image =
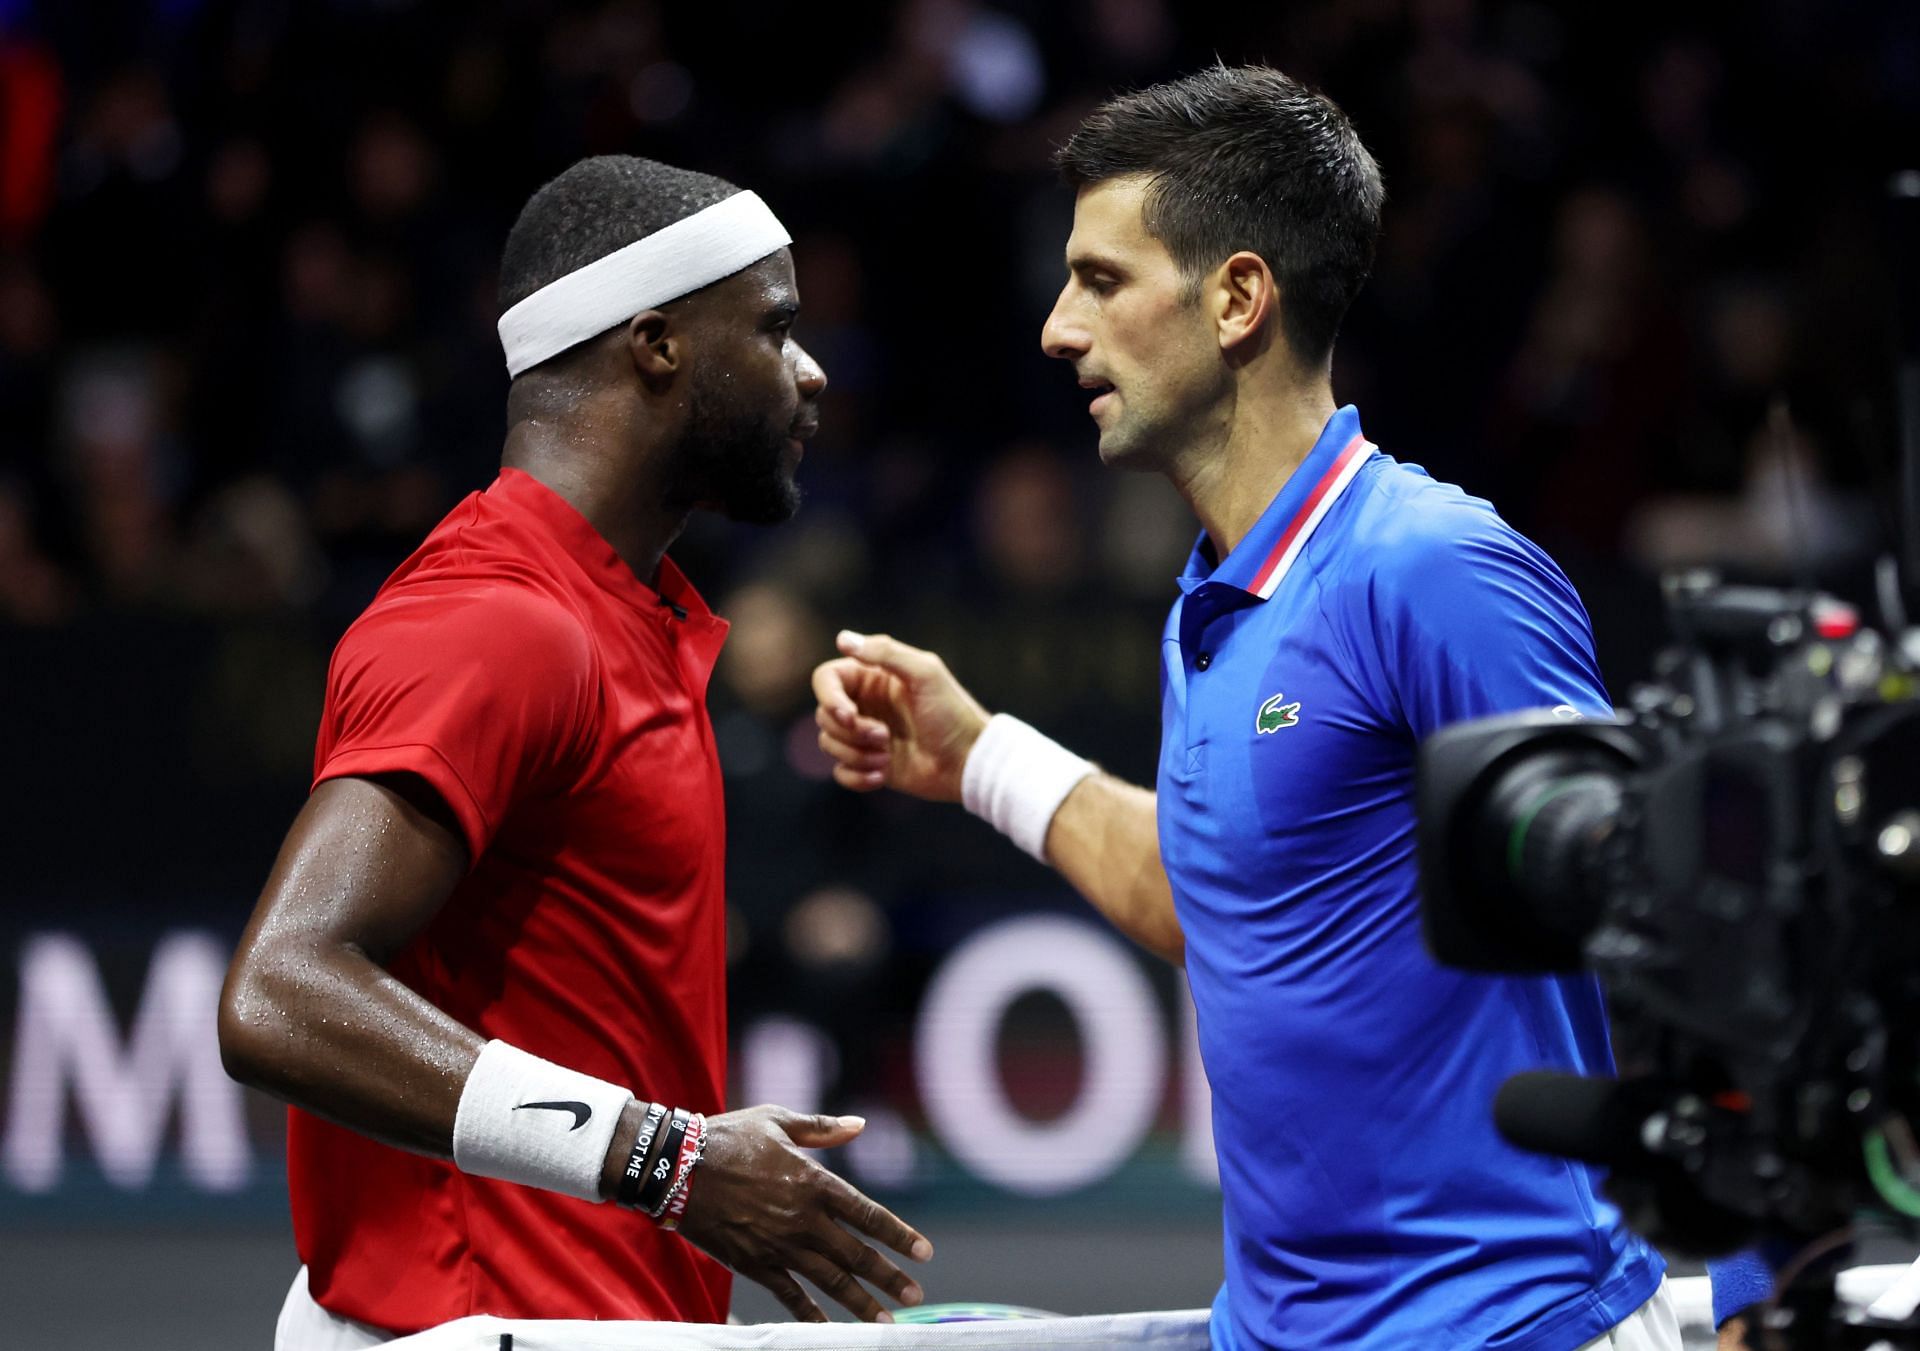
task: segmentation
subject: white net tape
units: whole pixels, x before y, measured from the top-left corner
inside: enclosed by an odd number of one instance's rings
[[[508,1320],[485,1317],[466,1318],[386,1345],[394,1351],[502,1351],[511,1335],[511,1351],[779,1351],[867,1351],[871,1348],[970,1348],[1101,1347],[1143,1351],[1207,1351],[1207,1309],[1121,1314],[1056,1319],[926,1325],[816,1324],[717,1325]]]
[[[483,1316],[467,1318],[385,1344],[389,1351],[762,1351],[869,1351],[873,1348],[996,1348],[1107,1347],[1136,1351],[1207,1351],[1207,1309],[1076,1317],[1039,1321],[976,1322],[935,1325],[773,1324],[741,1326],[573,1321],[509,1320]],[[1689,1351],[1714,1346],[1710,1286],[1706,1277],[1673,1278],[1668,1285]],[[1855,1268],[1839,1276],[1838,1287],[1843,1302],[1865,1306],[1887,1291],[1910,1268],[1897,1264]]]

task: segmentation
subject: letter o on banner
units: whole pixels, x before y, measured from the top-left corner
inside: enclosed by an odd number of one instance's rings
[[[1127,1159],[1145,1137],[1164,1095],[1167,1061],[1166,1035],[1155,993],[1129,952],[1115,939],[1087,923],[1051,916],[1019,918],[987,929],[959,947],[937,971],[922,1001],[915,1039],[916,1075],[923,1105],[942,1144],[978,1176],[1009,1191],[1031,1196],[1058,1195],[1102,1180]],[[996,1065],[997,1032],[1013,1001],[1032,991],[1053,994],[1065,1004],[1077,1026],[1084,1050],[1085,1069],[1080,1097],[1063,1116],[1043,1123],[1021,1115],[1008,1100]]]

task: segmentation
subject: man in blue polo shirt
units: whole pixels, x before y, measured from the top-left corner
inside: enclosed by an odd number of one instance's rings
[[[1527,707],[1607,713],[1584,608],[1555,564],[1479,501],[1381,453],[1331,395],[1330,354],[1337,326],[1370,267],[1382,196],[1377,167],[1337,107],[1276,71],[1218,67],[1102,105],[1058,157],[1077,198],[1066,282],[1041,339],[1088,387],[1105,463],[1167,474],[1204,526],[1163,634],[1163,742],[1155,793],[1118,781],[1006,714],[989,717],[934,656],[888,638],[842,634],[842,657],[815,672],[822,740],[842,785],[963,801],[1069,880],[1123,932],[1187,968],[1209,1080],[1223,1194],[1226,1278],[1210,1322],[1216,1347],[1679,1351],[1658,1255],[1625,1229],[1586,1166],[1515,1150],[1494,1132],[1489,1104],[1503,1079],[1526,1068],[1611,1071],[1602,1000],[1591,978],[1471,976],[1437,967],[1420,944],[1413,790],[1415,744],[1445,723]]]

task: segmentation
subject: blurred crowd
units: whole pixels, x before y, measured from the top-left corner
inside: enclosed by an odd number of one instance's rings
[[[762,193],[795,231],[805,341],[832,378],[796,522],[767,532],[696,520],[680,559],[736,626],[713,699],[732,791],[742,952],[758,937],[818,965],[873,958],[892,939],[871,898],[930,883],[1036,881],[946,816],[916,816],[922,849],[872,850],[874,827],[909,809],[833,793],[811,739],[806,675],[840,625],[890,630],[940,650],[977,690],[1125,771],[1150,772],[1157,714],[1155,632],[1194,526],[1163,484],[1098,471],[1091,427],[1067,369],[1039,354],[1038,327],[1060,282],[1071,200],[1051,179],[1048,154],[1099,98],[1213,61],[1267,60],[1334,96],[1383,162],[1389,197],[1378,265],[1337,349],[1336,386],[1385,449],[1487,497],[1564,561],[1593,605],[1603,651],[1639,654],[1653,622],[1635,587],[1657,568],[1711,560],[1757,576],[1845,575],[1881,546],[1893,461],[1883,197],[1890,172],[1920,165],[1920,9],[1906,0],[1785,0],[1659,5],[1500,0],[1290,0],[1283,4],[1107,0],[906,0],[807,6],[648,0],[0,0],[0,665],[63,651],[61,633],[196,633],[220,704],[180,718],[297,791],[330,641],[441,514],[493,475],[507,382],[494,331],[495,257],[518,205],[545,179],[586,153],[637,152],[727,176]]]
[[[1610,557],[1664,564],[1699,550],[1764,566],[1796,548],[1819,560],[1860,540],[1844,495],[1884,453],[1884,245],[1875,232],[1881,184],[1920,131],[1920,17],[1898,2],[1586,7],[1531,0],[1306,0],[1281,6],[1173,5],[1167,0],[924,0],[811,7],[713,3],[178,0],[3,1],[0,15],[0,617],[49,626],[96,608],[349,614],[452,501],[490,477],[505,379],[493,331],[494,258],[514,210],[534,186],[583,153],[639,151],[732,176],[761,190],[796,227],[807,340],[833,377],[826,432],[806,472],[815,505],[795,535],[703,541],[710,589],[774,575],[841,609],[987,586],[1056,605],[1083,592],[1162,601],[1188,527],[1162,495],[1091,473],[1090,428],[1034,338],[1054,287],[1069,204],[1047,173],[1047,154],[1098,97],[1212,60],[1266,59],[1325,89],[1347,108],[1384,164],[1391,196],[1377,274],[1340,345],[1339,384],[1386,446],[1488,495],[1525,527]],[[1788,540],[1780,500],[1798,495],[1808,517]]]

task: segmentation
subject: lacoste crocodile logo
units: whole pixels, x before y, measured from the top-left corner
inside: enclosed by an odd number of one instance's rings
[[[1260,735],[1272,734],[1284,728],[1297,725],[1299,719],[1300,701],[1282,703],[1286,696],[1282,693],[1276,693],[1261,705],[1256,714],[1256,732]]]
[[[513,1110],[538,1109],[564,1111],[572,1113],[574,1117],[574,1124],[569,1128],[569,1132],[580,1129],[592,1117],[592,1109],[588,1103],[571,1100],[536,1102],[517,1105]]]

